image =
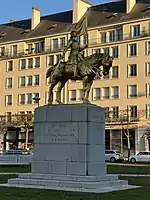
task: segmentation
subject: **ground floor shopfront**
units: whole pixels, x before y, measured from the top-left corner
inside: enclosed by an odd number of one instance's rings
[[[7,150],[11,149],[20,148],[24,149],[26,148],[26,144],[27,142],[27,147],[28,149],[32,149],[33,147],[34,136],[34,132],[33,128],[31,128],[28,130],[28,134],[27,136],[26,130],[22,128],[12,127],[8,127],[7,131],[3,133],[1,133],[0,138],[0,150]]]
[[[138,153],[140,151],[150,151],[150,141],[145,134],[148,127],[146,126],[141,127],[137,124],[133,126],[133,125],[128,127],[128,130],[126,126],[124,129],[121,125],[119,127],[119,125],[112,127],[108,124],[106,125],[105,136],[105,141],[106,149],[117,150],[118,150],[124,154],[126,157],[128,153],[128,141],[129,139],[130,146],[130,151],[131,155]],[[129,135],[129,138],[128,137]]]
[[[6,132],[0,134],[0,150],[6,150],[14,148],[25,148],[26,144],[27,141],[27,143],[28,149],[32,149],[34,144],[34,129],[30,128],[27,136],[25,129],[21,128],[11,127],[9,128],[8,128]],[[106,149],[117,150],[121,151],[123,154],[127,155],[128,149],[128,145],[127,130],[125,126],[123,127],[120,125],[111,126],[108,124],[106,124],[105,135],[105,141]],[[149,151],[150,149],[150,141],[145,135],[146,126],[142,127],[141,127],[136,124],[136,126],[130,126],[128,127],[129,133],[131,154],[134,154],[139,152],[140,151]]]

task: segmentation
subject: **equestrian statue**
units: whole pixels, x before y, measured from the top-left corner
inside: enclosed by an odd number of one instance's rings
[[[48,104],[51,105],[53,101],[53,91],[54,87],[58,84],[58,86],[56,94],[56,101],[60,104],[62,104],[61,99],[61,91],[65,84],[69,79],[72,80],[82,80],[83,86],[83,91],[84,95],[83,100],[84,103],[89,103],[89,93],[93,82],[96,75],[98,74],[101,76],[107,76],[109,73],[110,68],[112,67],[113,57],[110,56],[103,53],[95,53],[89,56],[85,57],[83,55],[83,51],[89,46],[87,45],[81,47],[77,39],[77,34],[76,30],[72,30],[70,35],[71,35],[70,39],[59,61],[48,69],[46,74],[46,78],[50,77],[49,96],[48,100]],[[64,61],[65,55],[68,50],[70,50],[70,52],[67,63]]]

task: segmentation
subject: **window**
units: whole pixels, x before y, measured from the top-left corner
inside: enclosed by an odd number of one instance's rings
[[[134,120],[132,119],[137,118],[138,113],[137,112],[137,106],[129,106],[128,110],[129,110],[130,117],[131,119],[129,120]]]
[[[38,42],[36,43],[35,44],[35,48],[34,52],[36,53],[40,53],[40,43]]]
[[[19,86],[21,87],[25,87],[26,83],[26,79],[25,76],[21,76],[19,79],[19,84],[20,82]]]
[[[106,32],[102,32],[101,35],[101,43],[106,43],[107,38],[106,37]]]
[[[95,49],[93,49],[92,52],[92,54],[97,53],[101,53],[101,49],[99,48]]]
[[[53,39],[53,50],[57,50],[58,48],[58,39]]]
[[[32,76],[28,76],[27,79],[27,84],[28,86],[32,86]]]
[[[6,81],[6,88],[12,88],[12,78],[7,78]]]
[[[5,105],[8,106],[12,105],[12,95],[6,95],[5,98],[5,102],[6,100]]]
[[[116,107],[112,107],[112,116],[113,120],[115,120],[119,118],[119,107],[117,105]]]
[[[132,77],[137,76],[137,65],[135,64],[131,64],[133,65],[129,65],[128,68],[128,77]]]
[[[150,83],[147,83],[146,86],[146,97],[150,97]]]
[[[17,45],[13,45],[12,48],[12,54],[13,56],[17,56]]]
[[[136,56],[137,54],[137,44],[133,44],[129,45],[129,56]]]
[[[40,98],[40,94],[38,93],[34,93],[34,98]],[[37,103],[39,103],[39,100],[34,100],[35,105]]]
[[[27,104],[32,104],[32,93],[28,93],[27,96]]]
[[[146,76],[150,76],[150,62],[147,62],[145,66],[145,74]]]
[[[48,55],[48,66],[54,65],[54,55],[50,55],[49,57]]]
[[[7,73],[9,71],[13,71],[13,61],[11,60],[12,61],[8,61],[7,64]]]
[[[35,75],[34,78],[34,85],[39,85],[40,80],[39,79],[39,75]]]
[[[112,54],[114,58],[118,58],[119,56],[118,46],[114,47],[112,47]]]
[[[29,58],[28,61],[28,68],[33,68],[33,58]]]
[[[69,92],[69,96],[70,98],[69,97],[70,101],[76,101],[76,90],[70,90]]]
[[[101,93],[100,88],[93,88],[92,95],[93,96],[92,100],[100,100],[101,96]]]
[[[109,33],[109,41],[111,42],[115,41],[115,30],[111,31]]]
[[[35,68],[39,68],[40,66],[40,57],[36,57],[35,60]]]
[[[103,50],[106,55],[109,55],[109,47],[105,47],[107,48],[103,48]]]
[[[128,88],[128,98],[132,98],[137,97],[137,85],[129,85]]]
[[[65,46],[65,37],[61,37],[63,38],[60,38],[60,48],[64,48]]]
[[[133,30],[132,28],[133,32],[133,37],[137,37],[140,36],[140,25],[137,25],[133,26]]]
[[[45,48],[45,42],[43,41],[41,42],[40,43],[40,52],[43,52]]]
[[[83,43],[84,45],[88,44],[88,34],[86,34],[88,33],[84,34],[83,39]]]
[[[19,97],[19,104],[22,104],[20,105],[25,104],[25,94],[20,94]]]
[[[83,100],[83,91],[84,90],[80,89],[78,91],[78,99],[79,101]]]
[[[108,107],[104,107],[105,111],[105,117],[106,119],[110,118],[110,108]]]
[[[150,54],[150,41],[145,43],[146,47],[146,54]]]
[[[146,117],[147,119],[150,118],[150,104],[146,105]]]
[[[28,54],[32,54],[34,49],[32,44],[28,44],[28,48],[26,49],[28,53]]]
[[[118,78],[119,76],[119,67],[117,66],[113,66],[112,69],[112,78]]]
[[[21,59],[20,62],[20,68],[21,70],[26,69],[26,59]]]
[[[117,29],[116,30],[116,41],[120,41],[123,40],[123,29],[121,28]]]
[[[104,94],[103,99],[109,99],[109,95],[110,97],[109,92],[109,87],[107,87],[103,88],[103,90]]]
[[[112,99],[118,99],[119,97],[119,87],[118,86],[114,86],[113,88],[112,86]]]
[[[0,50],[0,54],[1,58],[3,56],[5,56],[5,47],[1,47]]]

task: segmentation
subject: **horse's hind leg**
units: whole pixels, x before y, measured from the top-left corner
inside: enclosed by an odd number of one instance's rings
[[[48,99],[48,103],[50,106],[53,102],[53,90],[56,85],[56,84],[59,82],[55,79],[54,78],[50,84],[49,89]]]
[[[56,94],[56,101],[60,104],[62,104],[61,99],[61,91],[67,81],[68,80],[62,80],[64,81],[60,82],[59,83]]]

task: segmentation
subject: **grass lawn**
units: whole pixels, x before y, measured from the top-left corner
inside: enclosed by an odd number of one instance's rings
[[[104,194],[94,194],[82,193],[68,192],[56,191],[46,190],[30,189],[12,188],[0,187],[0,199],[5,200],[142,200],[149,200],[150,198],[150,178],[140,177],[120,177],[120,179],[129,180],[129,184],[144,186],[141,188],[123,191],[106,193]],[[0,183],[8,182],[7,181],[8,178],[16,177],[15,175],[0,175]]]
[[[18,173],[27,173],[31,171],[31,166],[29,165],[0,165],[0,173],[4,173],[8,172],[12,173],[10,172],[15,173],[15,172]]]
[[[108,165],[107,168],[107,173],[112,174],[117,174],[115,173],[120,174],[150,174],[150,166],[132,166],[116,165]],[[11,166],[5,165],[1,166],[0,167],[0,173],[10,172],[15,173],[15,172],[20,173],[27,173],[31,171],[31,166],[27,165],[23,166],[15,166],[9,165]]]
[[[108,165],[107,168],[107,173],[112,174],[117,174],[115,173],[120,174],[150,174],[150,166],[132,166],[116,165]]]

